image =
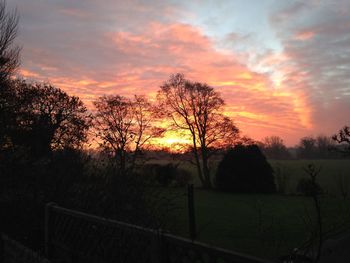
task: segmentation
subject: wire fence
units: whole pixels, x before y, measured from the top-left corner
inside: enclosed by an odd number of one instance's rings
[[[159,230],[155,230],[95,216],[57,206],[51,203],[46,205],[45,243],[45,247],[47,258],[54,260],[58,259],[62,262],[85,262],[89,263],[98,262],[146,262],[159,263],[163,262],[178,263],[190,262],[207,263],[268,263],[268,261],[201,243],[169,234]]]
[[[6,235],[1,233],[0,238],[0,263],[51,263],[44,256],[36,252],[35,252],[16,241],[10,238]]]

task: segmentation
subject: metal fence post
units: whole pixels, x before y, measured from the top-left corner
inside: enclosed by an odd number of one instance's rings
[[[52,229],[52,217],[51,212],[52,208],[57,204],[50,202],[52,203],[47,203],[45,207],[45,227],[44,231],[45,237],[45,256],[49,259],[51,259],[53,255],[53,249],[51,241]]]
[[[188,206],[189,224],[189,231],[190,237],[192,240],[196,239],[196,226],[195,217],[194,198],[194,189],[193,184],[189,184],[188,187]]]
[[[0,263],[4,263],[5,261],[5,246],[3,238],[3,234],[1,232],[0,234]]]
[[[162,241],[163,237],[163,231],[160,229],[155,232],[152,233],[152,242],[151,249],[152,249],[151,253],[151,257],[152,263],[162,263],[165,261],[163,260],[164,256],[163,245]]]

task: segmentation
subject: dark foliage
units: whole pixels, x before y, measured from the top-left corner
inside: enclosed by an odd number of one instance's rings
[[[20,48],[13,43],[17,35],[18,23],[19,17],[15,9],[12,11],[7,9],[6,1],[2,0],[0,2],[0,152],[9,146],[8,134],[7,132],[9,127],[13,125],[15,117],[12,113],[14,105],[16,104],[14,93],[10,86],[11,79],[14,75],[19,65],[19,54]]]
[[[174,182],[175,186],[177,186],[182,187],[187,185],[192,182],[193,178],[190,172],[184,169],[178,168],[177,171]]]
[[[63,91],[50,85],[42,84],[30,84],[21,80],[15,80],[7,83],[8,92],[2,94],[2,106],[6,107],[6,114],[1,117],[0,156],[1,161],[0,169],[8,169],[9,162],[25,162],[29,165],[33,165],[46,159],[50,159],[53,151],[71,148],[80,148],[87,139],[87,134],[90,124],[90,118],[84,105],[78,97],[70,96]]]
[[[259,145],[265,156],[270,159],[281,160],[286,159],[290,159],[291,155],[288,150],[284,143],[283,139],[277,136],[269,136],[271,137],[266,137],[261,144],[262,145]]]
[[[338,143],[342,146],[339,151],[345,155],[346,156],[350,156],[350,127],[348,126],[344,126],[338,133],[332,136],[332,139]]]
[[[191,173],[187,171],[178,167],[179,166],[171,163],[169,163],[164,165],[158,164],[150,164],[144,165],[142,170],[144,175],[162,186],[168,186],[172,185],[177,186],[186,186],[192,179]]]
[[[96,109],[93,120],[93,128],[101,148],[105,151],[113,155],[116,163],[123,174],[132,173],[139,164],[138,161],[146,148],[150,139],[163,135],[164,129],[156,126],[154,122],[156,119],[154,108],[148,100],[142,96],[136,96],[132,99],[116,95],[114,96],[103,96],[94,101],[94,105]]]
[[[276,188],[273,175],[273,169],[267,161],[265,157],[261,152],[257,145],[242,146],[244,145],[238,145],[231,149],[227,152],[218,167],[216,175],[216,185],[220,190],[241,193],[272,193],[276,192]]]
[[[5,187],[1,189],[0,196],[0,209],[1,217],[0,226],[4,228],[0,230],[7,233],[17,240],[33,248],[37,249],[42,248],[43,244],[44,207],[47,202],[53,201],[63,205],[71,206],[72,201],[76,192],[76,188],[86,174],[85,169],[88,162],[88,157],[81,151],[70,149],[66,149],[54,152],[50,159],[45,158],[31,162],[19,155],[9,158],[6,164],[6,173],[2,173],[0,177],[4,183]]]
[[[339,153],[335,144],[331,137],[322,135],[316,137],[310,136],[301,138],[299,143],[296,149],[297,158],[302,159],[336,159],[342,157]]]
[[[65,92],[50,85],[42,84],[29,84],[23,81],[17,81],[13,83],[13,88],[16,92],[16,98],[18,105],[15,110],[16,118],[16,126],[11,131],[11,139],[13,144],[26,147],[31,151],[31,155],[38,157],[47,156],[53,149],[76,148],[80,147],[82,143],[86,141],[87,131],[89,127],[89,120],[86,108],[83,103],[78,97],[70,96]]]
[[[10,168],[12,173],[6,177],[7,181],[0,195],[0,230],[8,234],[17,240],[35,249],[43,249],[44,208],[46,203],[53,202],[65,207],[112,219],[153,228],[167,228],[173,221],[168,219],[176,208],[174,200],[179,197],[174,193],[174,196],[164,195],[162,188],[156,186],[147,177],[136,174],[122,175],[115,166],[114,160],[102,160],[94,158],[79,150],[73,149],[55,150],[50,159],[46,158],[32,163],[16,163]]]

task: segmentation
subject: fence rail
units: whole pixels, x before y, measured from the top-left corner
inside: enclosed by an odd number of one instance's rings
[[[46,205],[46,219],[45,234],[46,254],[49,259],[59,259],[65,262],[140,262],[160,263],[162,262],[179,263],[189,262],[210,263],[266,263],[270,262],[261,259],[211,246],[184,238],[182,238],[157,230],[142,227],[100,217],[60,207],[52,203]]]
[[[38,253],[33,251],[30,249],[24,246],[18,242],[10,238],[6,235],[4,234],[0,234],[0,262],[3,263],[51,263],[48,260]]]

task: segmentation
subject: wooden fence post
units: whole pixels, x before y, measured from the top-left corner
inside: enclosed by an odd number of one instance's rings
[[[54,203],[50,202],[52,203],[47,203],[45,207],[45,227],[44,231],[45,237],[45,254],[46,258],[51,259],[53,255],[53,249],[51,241],[52,229],[52,218],[51,211],[53,207],[54,206],[58,204]]]
[[[189,224],[189,231],[190,237],[192,240],[196,239],[196,224],[195,217],[194,198],[194,189],[193,184],[189,184],[188,187],[188,206]]]

